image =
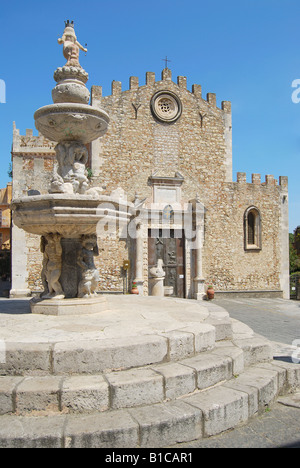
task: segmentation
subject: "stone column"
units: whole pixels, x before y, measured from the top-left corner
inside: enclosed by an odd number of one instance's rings
[[[288,177],[282,175],[279,179],[280,198],[281,202],[280,209],[280,252],[280,286],[283,293],[283,299],[290,299],[290,291],[289,268],[289,220],[288,185]]]
[[[196,277],[194,278],[195,292],[194,297],[198,300],[203,300],[205,295],[204,286],[205,281],[203,277],[202,264],[202,256],[204,233],[204,208],[202,204],[196,201],[195,219],[196,227],[195,229],[196,233],[195,245],[196,255]]]
[[[13,223],[12,232],[12,246],[11,244],[12,252],[12,284],[10,292],[10,298],[18,298],[27,297],[31,296],[31,291],[28,287],[27,257],[28,253],[28,248],[26,244],[26,233],[21,229],[14,224]]]
[[[138,223],[136,226],[136,245],[135,268],[135,277],[134,281],[136,284],[139,291],[139,295],[143,295],[143,286],[144,282],[143,267],[143,227],[142,223]]]

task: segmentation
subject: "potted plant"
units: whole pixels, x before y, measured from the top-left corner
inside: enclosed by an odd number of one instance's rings
[[[139,294],[139,291],[137,287],[136,282],[133,282],[132,284],[132,288],[130,292],[132,293],[130,294]]]
[[[207,288],[207,299],[210,300],[214,299],[214,290],[212,285],[209,285]]]

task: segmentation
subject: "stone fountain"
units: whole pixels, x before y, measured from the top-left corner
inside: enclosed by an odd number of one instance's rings
[[[97,236],[97,225],[105,215],[107,221],[111,217],[119,222],[127,223],[129,214],[126,204],[121,208],[117,201],[110,197],[101,195],[101,188],[89,188],[86,165],[88,161],[88,144],[106,133],[109,121],[108,115],[102,110],[89,105],[90,93],[86,86],[88,74],[79,63],[79,50],[87,51],[77,40],[73,22],[66,21],[63,36],[58,41],[63,47],[63,54],[67,61],[65,65],[54,72],[54,78],[57,83],[52,92],[53,104],[45,106],[37,110],[34,115],[36,128],[47,138],[58,143],[55,148],[57,161],[48,194],[24,197],[13,201],[13,221],[19,227],[30,233],[41,235],[41,250],[43,254],[42,279],[44,290],[39,300],[32,301],[32,312],[57,315],[67,314],[90,313],[101,310],[101,303],[105,308],[105,298],[96,293],[99,276],[94,264],[94,257],[98,255]]]

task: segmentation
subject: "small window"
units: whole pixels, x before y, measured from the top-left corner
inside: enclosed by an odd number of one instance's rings
[[[261,250],[261,218],[259,210],[255,207],[249,207],[246,211],[244,217],[244,232],[245,250]]]

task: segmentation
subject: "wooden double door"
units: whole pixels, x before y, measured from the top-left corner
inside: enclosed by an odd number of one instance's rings
[[[149,269],[157,265],[158,259],[162,259],[164,264],[164,270],[166,274],[165,278],[164,285],[173,287],[173,296],[184,298],[185,296],[185,250],[184,233],[180,230],[172,230],[164,231],[162,229],[153,231],[149,230],[148,239],[148,265]]]

